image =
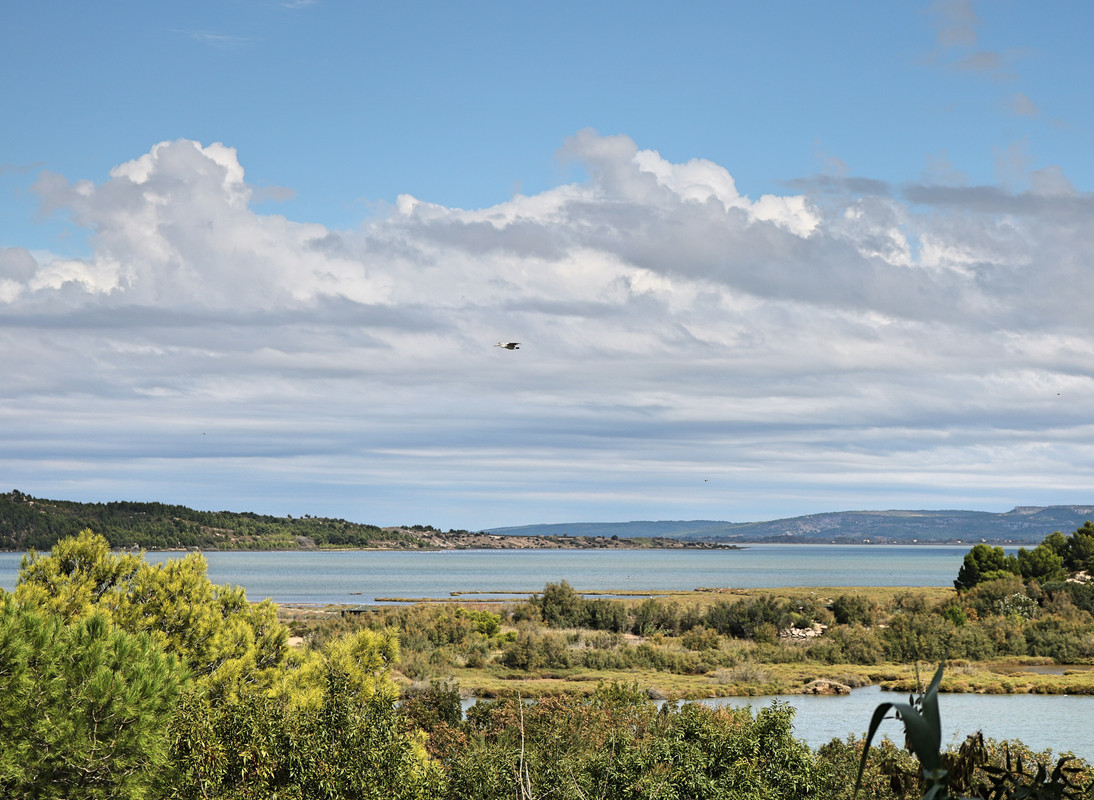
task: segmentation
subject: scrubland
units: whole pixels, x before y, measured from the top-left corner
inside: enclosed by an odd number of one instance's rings
[[[564,581],[549,584],[529,598],[506,603],[422,602],[352,612],[335,608],[312,613],[283,610],[292,631],[313,647],[357,629],[396,630],[402,647],[395,674],[407,690],[436,681],[459,684],[465,695],[474,697],[535,696],[591,693],[599,683],[619,681],[637,684],[652,698],[678,699],[823,691],[873,684],[904,692],[916,688],[917,673],[948,657],[951,661],[941,691],[1005,693],[1024,692],[1094,694],[1094,616],[1094,592],[1088,584],[1062,583],[1039,586],[1013,576],[994,579],[961,594],[952,589],[849,588],[697,591],[610,598],[578,593]]]

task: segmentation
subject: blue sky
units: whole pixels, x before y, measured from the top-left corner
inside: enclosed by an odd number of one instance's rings
[[[693,4],[222,2],[15,4],[5,13],[0,40],[0,346],[7,378],[0,387],[4,485],[40,496],[85,500],[152,499],[194,506],[472,528],[560,521],[705,518],[745,521],[848,508],[1006,508],[1094,500],[1094,321],[1092,108],[1094,6],[1073,1],[1042,8],[1018,2]],[[509,339],[523,342],[519,352],[491,347]]]

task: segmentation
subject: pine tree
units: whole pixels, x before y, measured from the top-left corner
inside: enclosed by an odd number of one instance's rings
[[[23,606],[8,596],[0,610],[0,766],[0,797],[48,800],[81,800],[85,798],[148,798],[168,763],[167,728],[183,678],[181,666],[144,635],[133,635],[114,627],[107,616],[98,612],[67,623],[50,612]]]

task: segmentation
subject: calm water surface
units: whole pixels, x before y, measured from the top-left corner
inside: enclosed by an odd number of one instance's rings
[[[528,550],[281,552],[206,552],[212,581],[244,586],[250,599],[270,598],[279,603],[368,603],[380,598],[438,598],[457,592],[532,592],[563,579],[579,590],[627,591],[689,589],[704,587],[773,588],[792,586],[951,586],[969,546],[751,545],[741,550]],[[0,553],[0,588],[14,588],[20,554]],[[148,560],[163,560],[180,554],[149,553]]]
[[[981,730],[985,737],[996,739],[1017,739],[1036,751],[1051,750],[1058,755],[1069,752],[1094,764],[1094,733],[1090,721],[1094,712],[1094,696],[939,694],[939,704],[943,744],[959,744],[969,735]],[[795,706],[794,733],[814,749],[834,738],[845,738],[849,735],[864,736],[875,708],[882,702],[907,702],[908,695],[882,691],[877,687],[864,687],[842,696],[789,695],[774,697],[732,698],[703,701],[713,705],[752,706],[755,711],[777,699]],[[903,744],[903,729],[897,720],[888,719],[881,724],[879,736],[885,735],[898,744]]]

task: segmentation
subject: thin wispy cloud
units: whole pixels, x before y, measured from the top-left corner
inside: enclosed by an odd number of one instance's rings
[[[1003,81],[1013,81],[1016,77],[1013,64],[1030,54],[1026,48],[1010,48],[1003,50],[988,50],[980,47],[980,31],[984,23],[977,11],[978,3],[974,0],[939,0],[931,4],[929,11],[936,26],[935,48],[927,57],[928,63],[958,72],[968,72]]]
[[[1039,114],[1039,110],[1036,104],[1024,93],[1019,92],[1011,95],[1006,101],[1006,106],[1011,113],[1017,116],[1034,117]]]
[[[254,41],[253,37],[226,34],[212,31],[200,31],[177,30],[173,32],[213,48],[224,50],[230,50],[237,49],[250,44]]]
[[[34,163],[26,164],[0,163],[0,175],[8,174],[17,175],[24,175],[29,174],[43,167],[45,163],[44,161],[39,161]]]

